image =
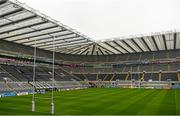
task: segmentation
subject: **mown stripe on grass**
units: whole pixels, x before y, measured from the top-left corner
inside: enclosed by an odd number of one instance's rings
[[[87,98],[79,98],[75,99],[79,102],[78,104],[73,102],[71,103],[67,103],[67,106],[65,108],[66,110],[69,106],[70,108],[73,104],[73,107],[70,109],[74,109],[75,111],[75,109],[79,111],[78,114],[85,114],[85,112],[87,112],[86,115],[87,114],[93,114],[104,108],[108,106],[108,104],[103,104],[103,106],[99,105],[101,104],[101,102],[108,100],[106,99],[111,99],[109,100],[113,101],[115,100],[110,98],[113,96],[117,96],[118,93],[122,93],[123,96],[123,93],[128,93],[126,89],[120,89],[113,92],[106,91],[106,90],[105,89],[101,91],[105,91],[107,92],[103,94],[100,94],[96,93],[96,89],[94,92],[98,95],[90,96]],[[60,112],[63,114],[70,113],[70,114],[72,113],[67,111],[65,112]],[[59,110],[62,111],[64,110]],[[90,112],[87,111],[92,111]],[[64,109],[64,106],[63,107]]]
[[[155,94],[155,96],[152,96],[151,102],[150,100],[148,103],[148,100],[145,107],[144,105],[144,107],[140,114],[144,114],[144,115],[148,114],[149,115],[153,115],[158,114],[158,109],[160,106],[160,102],[161,104],[162,99],[165,95],[166,94],[165,91],[159,90],[154,90],[157,92],[153,94]]]
[[[165,96],[163,97],[161,102],[160,105],[159,109],[158,110],[158,114],[165,115],[165,114],[168,115],[172,115],[176,114],[175,98],[175,96],[174,92],[176,91],[173,90],[162,90],[166,92]]]
[[[150,95],[152,94],[156,91],[154,90],[142,90],[140,94],[139,95],[131,96],[133,97],[129,98],[129,101],[125,102],[127,103],[122,105],[126,106],[119,112],[119,114],[123,114],[127,115],[132,114],[138,114],[139,110],[141,110],[144,106],[146,103],[146,101],[144,104],[143,100],[147,101],[145,100],[148,99],[152,99],[148,97],[152,96]]]
[[[180,115],[180,90],[175,90],[175,95],[176,109],[176,114],[179,115]]]

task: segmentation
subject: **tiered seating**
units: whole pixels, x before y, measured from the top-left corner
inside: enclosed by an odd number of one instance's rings
[[[0,81],[17,81],[17,79],[15,77],[5,70],[0,66]]]
[[[154,71],[160,71],[160,70],[164,71],[168,71],[168,67],[167,64],[156,64],[158,65],[154,65]]]
[[[5,82],[7,83],[3,82],[0,82],[0,92],[7,91],[13,91],[26,90],[31,90],[32,88],[33,87],[26,82]]]
[[[50,84],[47,82],[46,82],[40,81],[42,82],[34,82],[36,83],[31,82],[29,83],[37,89],[45,89],[52,88],[51,84]]]
[[[54,86],[54,88],[61,89],[69,89],[76,88],[89,87],[89,84],[85,82],[73,81],[55,81]],[[37,82],[35,83],[31,82],[32,85],[35,86],[36,89],[51,89],[53,86],[52,82],[48,81],[44,82]]]
[[[147,71],[145,72],[149,72],[154,71],[152,69],[152,65],[148,66],[149,65],[143,65],[141,66],[140,67],[140,72]]]
[[[180,70],[180,63],[174,63],[171,65],[171,69],[172,71],[176,71]]]
[[[86,81],[86,77],[82,74],[74,74],[74,75],[84,81],[85,79]]]
[[[157,73],[145,73],[144,80],[145,81],[150,81],[148,80],[157,81],[159,80],[159,74]]]
[[[27,78],[24,77],[22,73],[22,72],[19,71],[16,66],[10,65],[1,65],[1,67],[2,67],[12,75],[18,80],[21,81],[27,81]]]
[[[164,59],[168,58],[167,55],[168,57],[168,53],[167,52],[163,52],[159,53],[160,52],[155,52],[154,54],[153,52],[154,59]]]
[[[145,53],[119,55],[93,56],[88,56],[57,54],[56,55],[56,60],[64,60],[63,63],[69,62],[73,64],[75,63],[80,64],[82,63],[87,64],[98,64],[94,67],[60,67],[56,65],[55,70],[55,75],[56,87],[63,88],[78,87],[83,85],[87,86],[88,84],[83,80],[92,81],[99,81],[101,80],[108,84],[110,80],[114,82],[114,81],[118,80],[122,82],[127,82],[125,84],[131,80],[139,80],[142,75],[143,70],[146,72],[144,76],[144,81],[150,81],[148,80],[157,81],[177,81],[177,70],[180,70],[180,63],[168,64],[152,64],[148,65],[142,64],[133,64],[133,63],[141,60],[145,61],[147,60],[151,60],[171,58],[175,58],[180,56],[180,52],[174,51],[161,51],[157,52]],[[32,85],[33,71],[33,66],[27,65],[29,66],[2,65],[1,63],[0,68],[0,83],[0,87],[6,89],[11,89],[15,88],[15,90],[21,90],[21,88],[29,88],[28,83],[30,81]],[[46,67],[37,63],[36,72],[36,85],[35,83],[36,88],[52,88],[51,82],[52,78],[52,64],[50,67]],[[4,41],[0,43],[0,49],[19,53],[18,56],[22,54],[33,55],[33,49]],[[129,62],[133,65],[123,65],[118,68],[107,67],[99,66],[99,64],[118,64],[124,62]],[[47,51],[43,51],[38,49],[37,52],[37,57],[53,58],[51,53]],[[162,71],[162,75],[158,75],[160,70]],[[20,82],[27,82],[23,84],[19,85]],[[128,73],[130,70],[131,74],[129,76]],[[5,84],[5,78],[8,83]],[[137,74],[140,72],[142,74]],[[46,64],[46,66],[48,65],[50,64]]]
[[[16,67],[19,72],[29,81],[32,81],[33,75],[33,67],[31,67],[25,66],[27,67],[23,66],[19,66],[17,67]]]
[[[96,81],[96,74],[86,74],[87,79],[91,81]]]
[[[178,79],[177,74],[173,73],[163,73],[162,76],[162,81],[178,81]]]
[[[108,74],[104,79],[104,81],[110,81],[113,75],[114,74]]]
[[[119,80],[124,81],[126,77],[127,74],[117,74],[115,80]]]
[[[39,81],[50,81],[51,76],[50,75],[48,72],[43,70],[43,67],[37,67],[36,70],[36,79]]]
[[[32,81],[33,75],[33,67],[31,66],[20,66],[4,65],[0,65],[2,66],[0,69],[0,85],[1,89],[0,92],[5,91],[13,91],[28,90],[32,89],[33,84],[36,88],[43,89],[41,88],[46,89],[52,88],[51,79],[52,81],[52,69],[47,67],[40,67],[36,66],[36,70],[35,85]],[[57,82],[58,83],[62,81],[61,85],[57,85],[61,87],[58,88],[68,88],[83,87],[87,87],[88,85],[88,84],[84,82],[81,84],[78,77],[74,76],[60,68],[56,67],[55,70],[55,82]],[[28,83],[29,82],[31,83]]]
[[[74,79],[71,75],[66,72],[61,70],[62,69],[56,69],[55,72],[55,80],[60,81],[72,81],[70,80]]]
[[[4,82],[0,82],[0,92],[3,91],[7,91],[8,89],[8,88]]]
[[[106,76],[106,74],[98,74],[98,79],[103,81]]]

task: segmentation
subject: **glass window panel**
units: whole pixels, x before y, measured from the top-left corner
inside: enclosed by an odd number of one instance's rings
[[[46,32],[48,36],[48,33],[53,33],[55,31],[60,31],[59,28],[52,28],[54,29],[50,29],[42,31],[36,31],[36,32],[24,35],[22,35],[15,38],[19,39],[26,38],[31,38],[33,36],[38,36],[42,34],[46,34]]]
[[[101,43],[98,45],[100,45],[105,48],[117,54],[118,53],[120,52],[116,51],[116,50],[105,43]],[[107,43],[108,43],[108,42],[107,41]]]
[[[154,51],[154,49],[151,41],[150,41],[149,37],[144,37],[144,39],[147,44],[151,50],[152,51]]]
[[[116,41],[118,44],[131,53],[133,52],[130,48],[120,41]]]
[[[167,49],[172,49],[174,45],[174,43],[173,45],[174,39],[173,34],[169,33],[171,34],[165,34],[166,41],[167,47]]]
[[[12,21],[10,21],[9,20],[2,18],[0,18],[0,25],[3,25],[8,23]]]
[[[14,40],[18,39],[13,37],[9,38],[8,37],[17,35],[23,33],[30,32],[28,31],[33,31],[33,30],[29,28],[24,28],[26,29],[20,29],[22,30],[15,31],[8,33],[2,34],[1,36],[2,38],[7,37],[6,41],[7,40],[12,40],[10,41]]]
[[[163,50],[159,37],[159,35],[155,35],[157,36],[154,36],[155,41],[159,49],[159,50]]]
[[[34,26],[32,26],[33,29],[37,29],[37,30],[49,27],[55,26],[55,24],[51,23],[45,23],[45,24]]]
[[[108,43],[113,46],[119,50],[123,53],[128,53],[123,49],[121,48],[113,42]]]
[[[140,38],[137,38],[133,40],[140,46],[143,51],[148,51],[145,45]]]
[[[40,18],[35,18],[30,20],[24,21],[20,23],[15,24],[1,28],[0,27],[0,32],[2,32],[14,29],[26,26],[36,23],[42,22],[42,19]]]
[[[135,51],[140,52],[139,48],[133,43],[132,42],[131,40],[128,39],[123,41],[127,41],[125,42],[130,45]]]
[[[21,8],[19,7],[14,7],[14,4],[11,4],[8,2],[6,3],[0,7],[0,15],[11,12],[15,10]]]
[[[34,15],[35,14],[33,14],[29,12],[20,12],[22,13],[12,16],[11,16],[7,18],[11,20],[14,21],[26,18]]]

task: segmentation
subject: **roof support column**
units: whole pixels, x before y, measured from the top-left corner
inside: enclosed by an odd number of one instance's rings
[[[178,70],[177,74],[178,72],[178,80],[180,83],[180,70]]]
[[[162,71],[160,69],[159,74],[159,81],[161,81],[162,77]]]

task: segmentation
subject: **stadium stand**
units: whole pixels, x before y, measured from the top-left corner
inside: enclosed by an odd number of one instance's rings
[[[69,88],[67,89],[89,87],[90,85],[101,86],[136,86],[140,83],[143,85],[153,85],[165,83],[166,84],[172,82],[172,83],[180,81],[180,76],[179,72],[180,68],[180,32],[174,31],[138,36],[134,38],[130,37],[123,39],[114,39],[101,42],[95,42],[88,37],[52,19],[17,1],[15,2],[7,0],[0,1],[1,8],[0,17],[7,17],[5,18],[0,18],[0,91],[10,91],[31,90],[33,85],[38,89],[52,89],[52,73],[53,55],[52,50],[55,54],[55,68],[54,72],[55,86],[56,89],[62,89]],[[33,69],[34,59],[36,62],[36,66],[35,79],[36,83],[33,83]],[[34,55],[36,48],[36,60]],[[156,43],[160,42],[160,44]]]

